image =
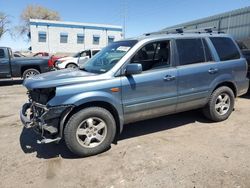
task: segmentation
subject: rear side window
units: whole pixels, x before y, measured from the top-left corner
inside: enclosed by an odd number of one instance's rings
[[[210,39],[212,42],[214,46],[221,61],[225,61],[229,60],[238,59],[240,58],[240,54],[236,46],[232,40],[232,39],[224,37],[210,37]]]
[[[2,49],[0,49],[0,58],[4,58],[5,56],[4,50]]]
[[[187,65],[196,63],[205,62],[205,53],[204,51],[202,42],[200,38],[196,38],[198,39],[178,39],[176,40],[177,48],[179,56],[179,64],[182,65]]]

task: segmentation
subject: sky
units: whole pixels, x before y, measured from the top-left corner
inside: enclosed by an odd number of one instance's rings
[[[20,15],[27,5],[40,5],[59,12],[62,21],[66,21],[109,24],[118,25],[123,25],[125,14],[126,37],[134,37],[148,32],[157,31],[166,27],[201,18],[248,6],[250,6],[250,0],[75,0],[71,1],[67,0],[0,0],[0,11],[4,12],[10,16],[12,23],[11,28],[19,24],[20,24]],[[8,46],[15,50],[26,50],[30,45],[22,36],[14,39],[8,34],[5,34],[0,40],[0,46]]]

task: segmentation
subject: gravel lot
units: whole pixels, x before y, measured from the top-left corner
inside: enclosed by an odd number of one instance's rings
[[[246,96],[237,99],[235,111],[227,121],[219,123],[212,123],[205,119],[199,111],[192,111],[141,122],[125,126],[124,131],[120,137],[117,145],[112,145],[111,149],[106,152],[96,156],[85,158],[77,158],[68,151],[63,143],[59,144],[40,145],[36,144],[36,135],[32,131],[23,129],[19,119],[19,108],[26,100],[26,90],[20,85],[19,81],[0,83],[6,85],[0,87],[0,102],[1,106],[0,113],[0,187],[79,187],[175,187],[250,187],[250,97]]]

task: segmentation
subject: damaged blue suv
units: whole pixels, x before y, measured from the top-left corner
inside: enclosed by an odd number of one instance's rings
[[[247,64],[235,42],[231,37],[225,34],[199,32],[197,33],[152,34],[112,43],[98,53],[83,66],[79,69],[69,69],[41,74],[25,80],[23,84],[27,89],[29,100],[21,109],[20,116],[22,122],[26,128],[32,128],[39,132],[43,138],[40,143],[58,142],[63,138],[67,146],[72,152],[80,156],[88,156],[97,154],[106,150],[122,130],[124,124],[194,109],[202,108],[205,116],[214,121],[223,121],[229,117],[234,108],[235,98],[246,93],[248,89],[249,81],[247,77]]]

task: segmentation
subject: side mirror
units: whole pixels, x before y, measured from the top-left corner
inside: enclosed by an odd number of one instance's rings
[[[126,75],[139,74],[142,72],[142,65],[140,64],[134,63],[136,64],[128,64],[126,67],[126,73],[125,71]]]

